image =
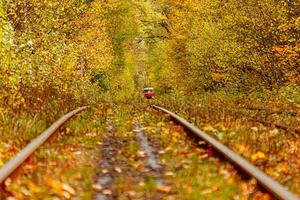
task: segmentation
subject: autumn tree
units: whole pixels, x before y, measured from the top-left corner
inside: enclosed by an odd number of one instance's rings
[[[171,35],[168,41],[168,65],[172,66],[171,68],[176,70],[176,78],[177,85],[181,85],[181,89],[189,93],[193,92],[216,91],[222,89],[228,89],[232,91],[250,92],[260,88],[264,88],[270,90],[277,89],[288,83],[286,77],[294,73],[295,66],[299,64],[298,60],[297,45],[298,38],[297,33],[297,18],[299,15],[296,8],[300,4],[295,1],[290,2],[269,0],[260,1],[254,0],[244,2],[228,1],[209,1],[205,0],[191,1],[171,1],[161,1],[165,6],[168,14],[166,23],[169,25]],[[282,53],[290,58],[291,62],[279,63],[278,59],[282,60],[287,59],[282,56]],[[291,45],[284,45],[284,42]]]
[[[1,58],[2,99],[1,103],[3,108],[10,109],[14,112],[21,112],[26,109],[29,112],[40,112],[53,110],[54,109],[61,110],[91,101],[99,95],[104,86],[91,81],[93,75],[109,69],[111,65],[112,57],[112,48],[107,32],[108,21],[105,17],[105,12],[104,3],[100,1],[79,1],[75,0],[67,1],[58,1],[50,0],[42,2],[35,0],[25,0],[21,1],[1,1],[1,31],[2,35]]]

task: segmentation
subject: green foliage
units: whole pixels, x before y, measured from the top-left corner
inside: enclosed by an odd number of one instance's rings
[[[107,8],[108,8],[106,17],[109,21],[108,31],[112,45],[114,58],[113,56],[113,63],[117,69],[123,69],[125,65],[125,52],[127,48],[127,45],[131,44],[137,32],[137,28],[134,23],[133,16],[134,11],[129,1],[122,0],[112,3],[107,3]]]
[[[93,73],[91,80],[92,82],[97,84],[100,90],[105,92],[106,91],[109,89],[109,84],[107,76],[108,75],[104,72],[99,72],[94,74]]]

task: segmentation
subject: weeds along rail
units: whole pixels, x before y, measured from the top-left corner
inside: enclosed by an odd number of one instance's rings
[[[255,178],[260,184],[263,187],[267,190],[277,198],[283,200],[300,200],[297,196],[289,191],[283,186],[279,183],[263,172],[239,155],[235,153],[230,149],[207,134],[200,130],[196,127],[184,119],[173,113],[164,108],[154,105],[152,107],[165,113],[171,116],[174,120],[178,122],[184,127],[205,141],[209,144],[215,149],[223,155],[234,164],[251,176]]]
[[[52,135],[70,119],[75,116],[75,115],[88,108],[87,106],[85,107],[81,107],[68,113],[55,122],[47,129],[37,137],[33,140],[24,148],[19,152],[10,160],[0,169],[0,183],[1,183],[15,171],[28,157],[44,143],[49,139],[51,135]]]
[[[287,131],[291,131],[296,133],[300,133],[300,129],[299,128],[290,126],[276,122],[272,121],[268,121],[262,120],[256,118],[250,117],[247,116],[246,119],[250,121],[263,124],[266,126],[274,126],[279,129],[281,129]],[[242,110],[259,111],[267,111],[267,109],[259,108],[221,108],[224,110],[237,113],[241,112]],[[272,110],[274,111],[270,111],[270,113],[281,113],[288,114],[288,112],[277,110]],[[210,106],[208,107],[211,109],[215,108],[216,107]],[[219,106],[218,108],[220,108]]]

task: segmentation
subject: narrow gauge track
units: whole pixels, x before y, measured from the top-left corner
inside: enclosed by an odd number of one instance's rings
[[[81,107],[68,113],[55,122],[47,129],[37,137],[31,141],[28,145],[19,152],[10,160],[0,169],[0,183],[3,183],[5,180],[7,178],[26,161],[27,158],[34,152],[44,143],[61,127],[70,119],[75,116],[75,115],[88,108],[87,106],[85,107]]]
[[[152,107],[165,113],[169,115],[176,121],[191,132],[196,135],[209,144],[220,153],[226,157],[230,161],[235,165],[257,180],[260,185],[272,194],[277,198],[283,200],[300,200],[297,196],[289,191],[283,186],[279,183],[263,172],[239,155],[235,153],[230,149],[207,134],[200,130],[196,127],[184,119],[175,114],[176,113],[171,112],[164,108],[154,105]]]
[[[152,106],[152,107],[165,113],[169,115],[183,126],[196,135],[205,141],[223,155],[235,165],[256,179],[260,184],[263,187],[276,197],[276,198],[284,200],[300,200],[297,196],[289,191],[283,186],[277,182],[253,165],[221,143],[216,140],[174,113],[171,112],[164,108],[157,106]],[[62,126],[70,119],[77,114],[89,107],[81,107],[77,109],[70,112],[58,120],[31,142],[22,150],[18,153],[10,160],[0,169],[0,183],[3,183],[5,179],[9,177],[28,157],[44,143]]]

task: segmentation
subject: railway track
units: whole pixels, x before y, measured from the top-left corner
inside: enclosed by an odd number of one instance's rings
[[[232,163],[246,173],[257,180],[259,184],[275,197],[279,199],[286,200],[299,200],[299,197],[289,191],[283,186],[279,183],[253,165],[243,158],[235,153],[227,147],[213,138],[174,113],[169,111],[164,108],[157,106],[151,106],[155,109],[161,111],[169,116],[176,121],[183,127],[196,135],[209,144],[216,150],[225,157]],[[82,107],[73,111],[62,117],[30,143],[14,157],[3,166],[0,170],[0,182],[3,183],[7,177],[8,177],[37,149],[52,135],[62,126],[70,119],[74,116],[87,108],[88,107]]]
[[[37,137],[33,140],[10,160],[0,169],[0,183],[2,184],[4,180],[8,177],[25,162],[27,158],[43,144],[61,127],[69,120],[77,114],[84,110],[88,108],[89,107],[81,107],[68,113],[55,122],[47,129]]]
[[[157,106],[152,107],[163,112],[169,115],[176,121],[193,133],[212,146],[216,150],[223,155],[236,166],[244,171],[249,175],[255,178],[260,184],[264,188],[277,198],[284,200],[299,200],[299,198],[295,195],[289,191],[286,188],[259,169],[243,158],[215,139],[188,122],[184,119],[173,113],[169,111],[164,108]]]

